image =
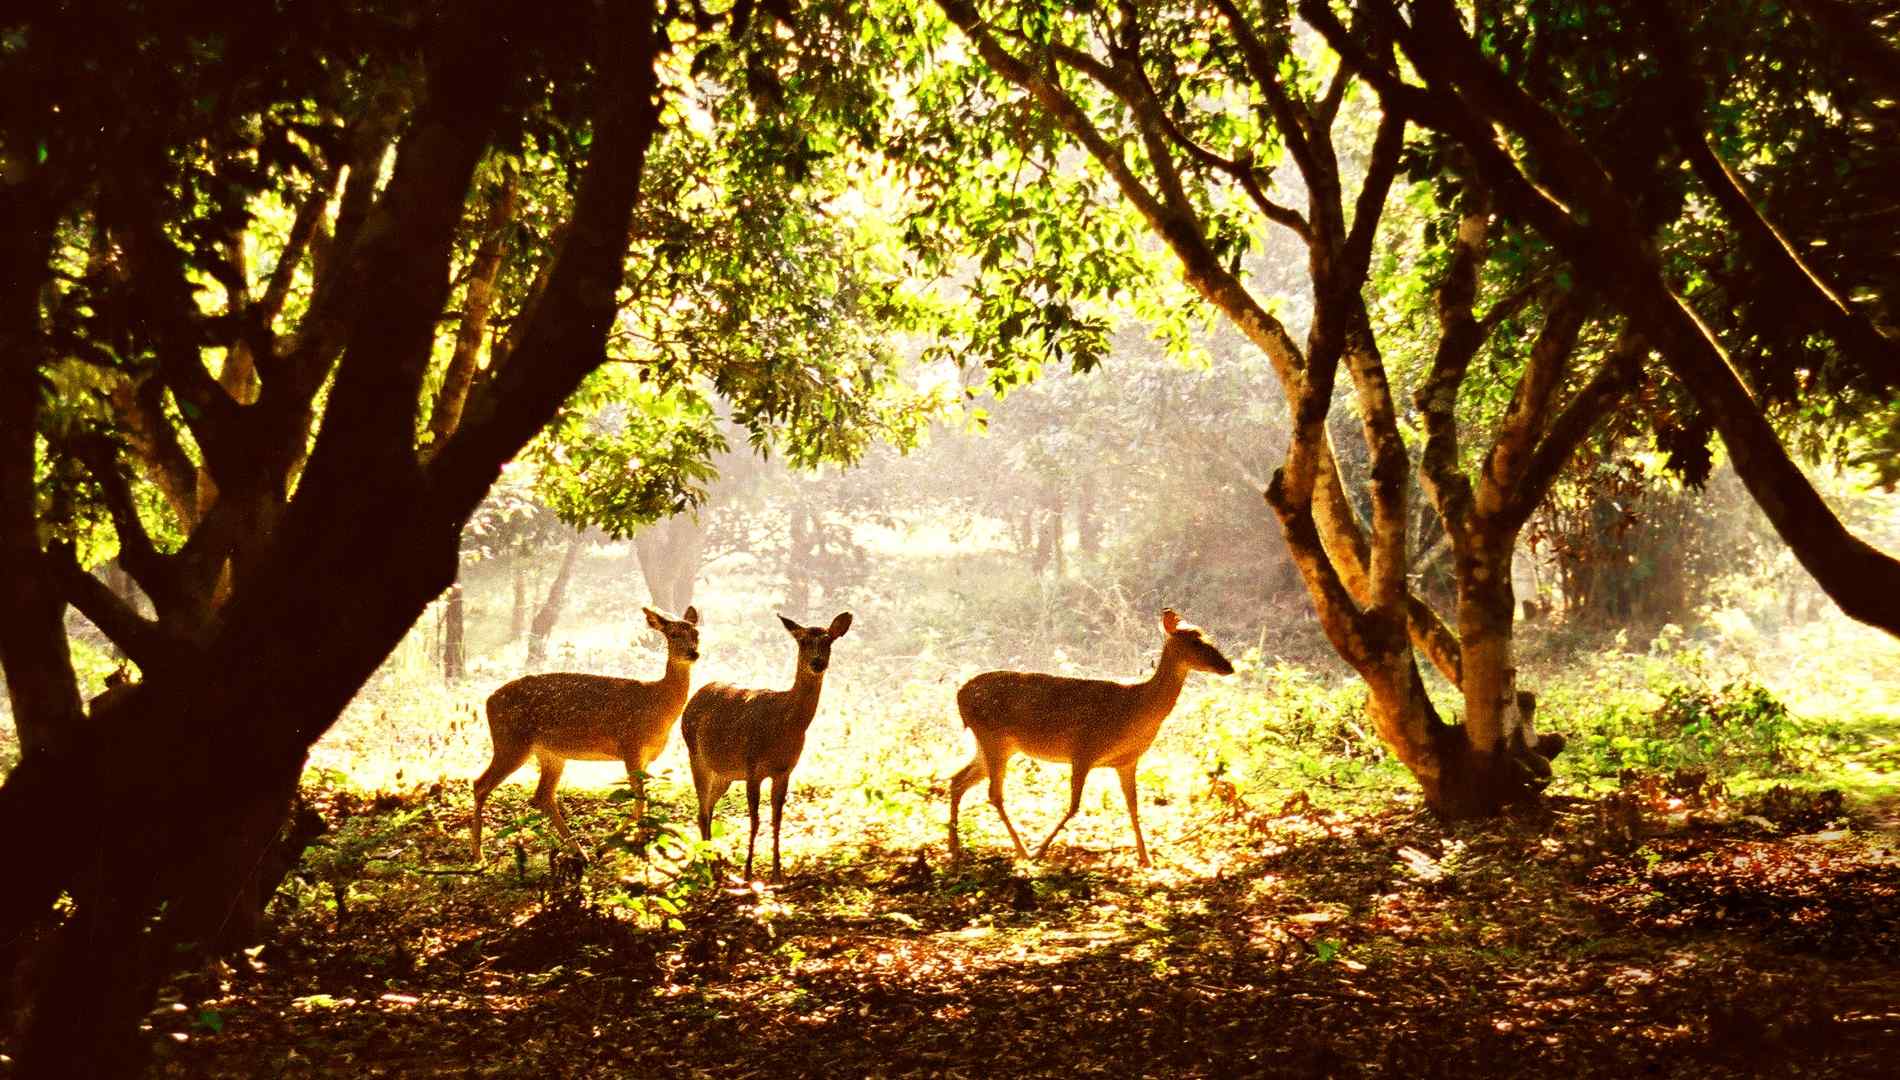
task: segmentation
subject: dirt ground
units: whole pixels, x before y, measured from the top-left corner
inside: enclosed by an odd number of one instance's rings
[[[637,924],[605,902],[599,860],[583,873],[535,854],[472,874],[462,860],[467,796],[439,789],[373,798],[316,793],[348,829],[403,813],[399,847],[366,862],[342,912],[315,902],[279,914],[268,944],[228,966],[178,979],[151,1020],[162,1076],[573,1076],[1618,1076],[1889,1075],[1900,1046],[1900,877],[1891,813],[1846,814],[1836,797],[1781,793],[1734,803],[1704,791],[1698,778],[1649,776],[1597,800],[1565,799],[1507,822],[1452,828],[1406,806],[1359,816],[1316,810],[1299,797],[1272,809],[1229,800],[1193,841],[1141,871],[1114,840],[1085,836],[1032,865],[984,848],[949,866],[942,845],[864,847],[793,859],[779,887],[723,881],[694,895],[671,922]],[[578,829],[612,811],[603,801],[568,795]]]

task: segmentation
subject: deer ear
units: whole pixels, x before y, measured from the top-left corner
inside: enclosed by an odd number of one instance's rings
[[[834,618],[828,629],[829,635],[834,639],[843,636],[851,626],[854,616],[849,612],[843,612]]]
[[[784,626],[786,630],[796,636],[802,628],[798,624],[779,613],[778,618]]]
[[[698,625],[700,617],[695,607],[689,606],[683,614],[684,621],[690,624]]]
[[[647,608],[643,607],[642,609],[646,617],[646,621],[650,627],[656,630],[663,630],[665,622],[665,618],[652,608]]]
[[[1181,623],[1180,615],[1171,608],[1166,608],[1161,614],[1161,623],[1165,632],[1173,633]]]

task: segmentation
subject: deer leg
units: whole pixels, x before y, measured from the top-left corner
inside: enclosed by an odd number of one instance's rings
[[[1117,769],[1136,841],[1139,865],[1146,867],[1151,865],[1139,823],[1136,780],[1136,764],[1130,763]]]
[[[984,778],[988,771],[980,752],[951,778],[950,791],[949,845],[952,858],[960,856],[961,848],[958,827],[959,804],[968,789]]]
[[[1068,810],[1056,824],[1036,851],[1035,858],[1041,860],[1058,832],[1078,811],[1091,763],[1079,760],[1072,763],[1071,780],[1071,800]]]
[[[1028,852],[1008,816],[1003,803],[1003,788],[1009,757],[1009,751],[993,753],[984,751],[985,765],[989,775],[989,800],[996,809],[1013,841],[1019,857],[1028,859]]]
[[[564,843],[579,849],[565,821],[556,793],[565,765],[565,759],[547,754],[539,755],[540,775],[531,804],[542,810],[552,821],[559,836]]]
[[[723,779],[694,761],[694,779],[699,801],[699,825],[703,841],[710,841],[713,810],[731,782]]]
[[[645,820],[647,804],[644,782],[645,776],[644,768],[638,747],[627,747],[623,756],[627,770],[630,786],[634,795],[636,827]]]
[[[773,821],[773,877],[776,882],[780,876],[780,831],[782,812],[787,794],[789,782],[789,771],[773,777],[772,801]]]
[[[485,803],[495,787],[527,761],[531,754],[531,745],[496,744],[491,764],[473,783],[473,805],[472,836],[475,860],[478,864],[484,862],[482,846],[483,818]]]
[[[747,857],[744,872],[745,879],[750,882],[757,833],[760,822],[759,806],[762,777],[757,774],[751,774],[746,779],[749,820],[750,827]]]

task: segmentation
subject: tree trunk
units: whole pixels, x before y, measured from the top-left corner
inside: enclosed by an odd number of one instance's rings
[[[446,683],[452,684],[464,678],[466,673],[465,626],[466,621],[463,585],[459,581],[448,590],[444,609],[441,653],[443,676]]]
[[[527,671],[538,671],[546,660],[548,639],[557,623],[564,603],[567,589],[586,542],[584,535],[577,534],[572,540],[544,601],[537,611],[529,628]]]

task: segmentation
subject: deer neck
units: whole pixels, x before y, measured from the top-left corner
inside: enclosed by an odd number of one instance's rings
[[[676,693],[683,698],[690,685],[690,675],[693,662],[683,657],[669,656],[662,675],[655,685],[664,693]]]
[[[1176,703],[1189,673],[1187,666],[1165,649],[1153,673],[1147,681],[1141,685],[1145,711],[1152,713],[1158,721],[1169,714]]]
[[[824,679],[824,675],[810,673],[801,666],[796,674],[793,686],[788,692],[789,701],[788,720],[800,730],[808,728],[815,715]]]

